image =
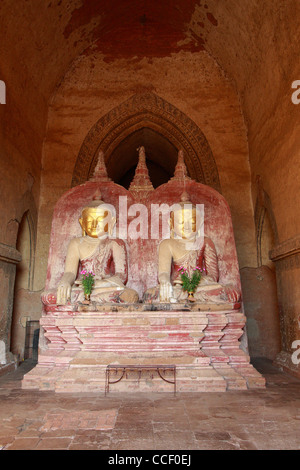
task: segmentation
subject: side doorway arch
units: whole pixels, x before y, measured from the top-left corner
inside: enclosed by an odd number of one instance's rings
[[[261,179],[258,175],[257,182],[257,197],[255,207],[255,222],[257,257],[257,268],[243,268],[241,271],[242,285],[244,285],[243,294],[245,310],[247,318],[247,328],[250,357],[254,358],[262,357],[274,360],[281,349],[280,316],[279,312],[275,263],[270,258],[270,253],[278,242],[278,237],[277,226],[272,207],[271,201],[269,196],[263,188]]]
[[[33,336],[32,327],[39,331],[39,320],[40,312],[34,312],[33,305],[37,304],[33,301],[33,297],[40,294],[33,291],[34,281],[35,255],[36,244],[37,216],[36,207],[31,193],[27,192],[22,197],[20,203],[19,212],[17,218],[19,224],[16,241],[16,248],[21,255],[21,261],[17,264],[14,291],[13,306],[10,333],[10,350],[19,362],[27,358],[32,356]]]

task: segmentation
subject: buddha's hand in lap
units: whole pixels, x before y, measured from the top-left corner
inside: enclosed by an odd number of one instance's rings
[[[93,287],[96,288],[100,288],[111,287],[112,285],[108,280],[100,279],[95,279],[95,282]]]
[[[64,282],[60,284],[57,290],[57,304],[60,305],[65,305],[67,302],[71,297],[71,284],[68,282]]]
[[[116,287],[124,288],[125,287],[124,285],[118,276],[111,276],[111,277],[104,279],[96,279],[95,282],[94,288]]]
[[[201,286],[209,285],[213,284],[217,284],[216,281],[214,281],[211,277],[207,275],[208,276],[202,276],[199,284]]]

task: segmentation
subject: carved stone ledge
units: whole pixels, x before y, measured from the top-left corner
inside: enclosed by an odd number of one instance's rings
[[[277,245],[270,253],[270,257],[273,262],[275,262],[288,257],[293,256],[299,253],[300,253],[300,235],[298,235],[298,236],[291,239],[289,239]]]
[[[243,390],[265,387],[265,379],[251,366],[249,356],[240,347],[240,340],[247,317],[240,311],[223,310],[214,312],[206,311],[199,312],[185,311],[125,311],[113,312],[106,308],[106,311],[67,312],[63,310],[43,315],[40,321],[41,326],[48,341],[47,347],[39,352],[38,365],[23,377],[22,389],[52,390],[56,392],[71,393],[89,392],[94,393],[105,392],[106,378],[106,369],[109,364],[129,365],[137,367],[145,367],[171,364],[176,366],[176,389],[180,392],[225,392],[229,390]],[[115,391],[122,392],[134,391],[143,392],[170,392],[170,385],[156,379],[150,381],[146,378],[140,377],[138,381],[134,378],[129,387],[126,382],[118,384]]]
[[[3,261],[7,263],[17,264],[21,261],[22,257],[20,252],[13,247],[12,246],[1,243],[0,244],[0,261]]]
[[[292,353],[290,353],[286,351],[281,351],[277,356],[274,361],[273,364],[281,370],[298,378],[300,378],[300,369],[299,364],[294,364],[292,360]]]

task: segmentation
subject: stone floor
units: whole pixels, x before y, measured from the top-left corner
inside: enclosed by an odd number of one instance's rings
[[[57,394],[50,392],[21,390],[22,375],[34,365],[26,361],[15,371],[0,377],[0,450],[55,450],[59,449],[78,450],[146,450],[208,450],[300,449],[300,380],[279,371],[272,366],[270,361],[260,360],[253,365],[267,378],[267,389],[259,390],[219,393],[184,393],[175,395],[171,394],[122,394],[111,393],[106,397],[102,395]]]

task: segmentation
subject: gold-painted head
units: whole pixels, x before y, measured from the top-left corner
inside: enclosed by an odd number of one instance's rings
[[[98,194],[88,205],[83,208],[81,216],[79,219],[79,222],[81,226],[83,236],[87,236],[93,238],[101,238],[112,234],[113,228],[116,222],[116,218],[114,216],[114,208],[108,204],[104,203],[100,198]]]
[[[200,217],[198,212],[196,206],[189,201],[187,193],[184,193],[181,197],[181,201],[175,205],[174,209],[170,215],[170,219],[171,237],[191,241],[195,239],[199,231]]]

